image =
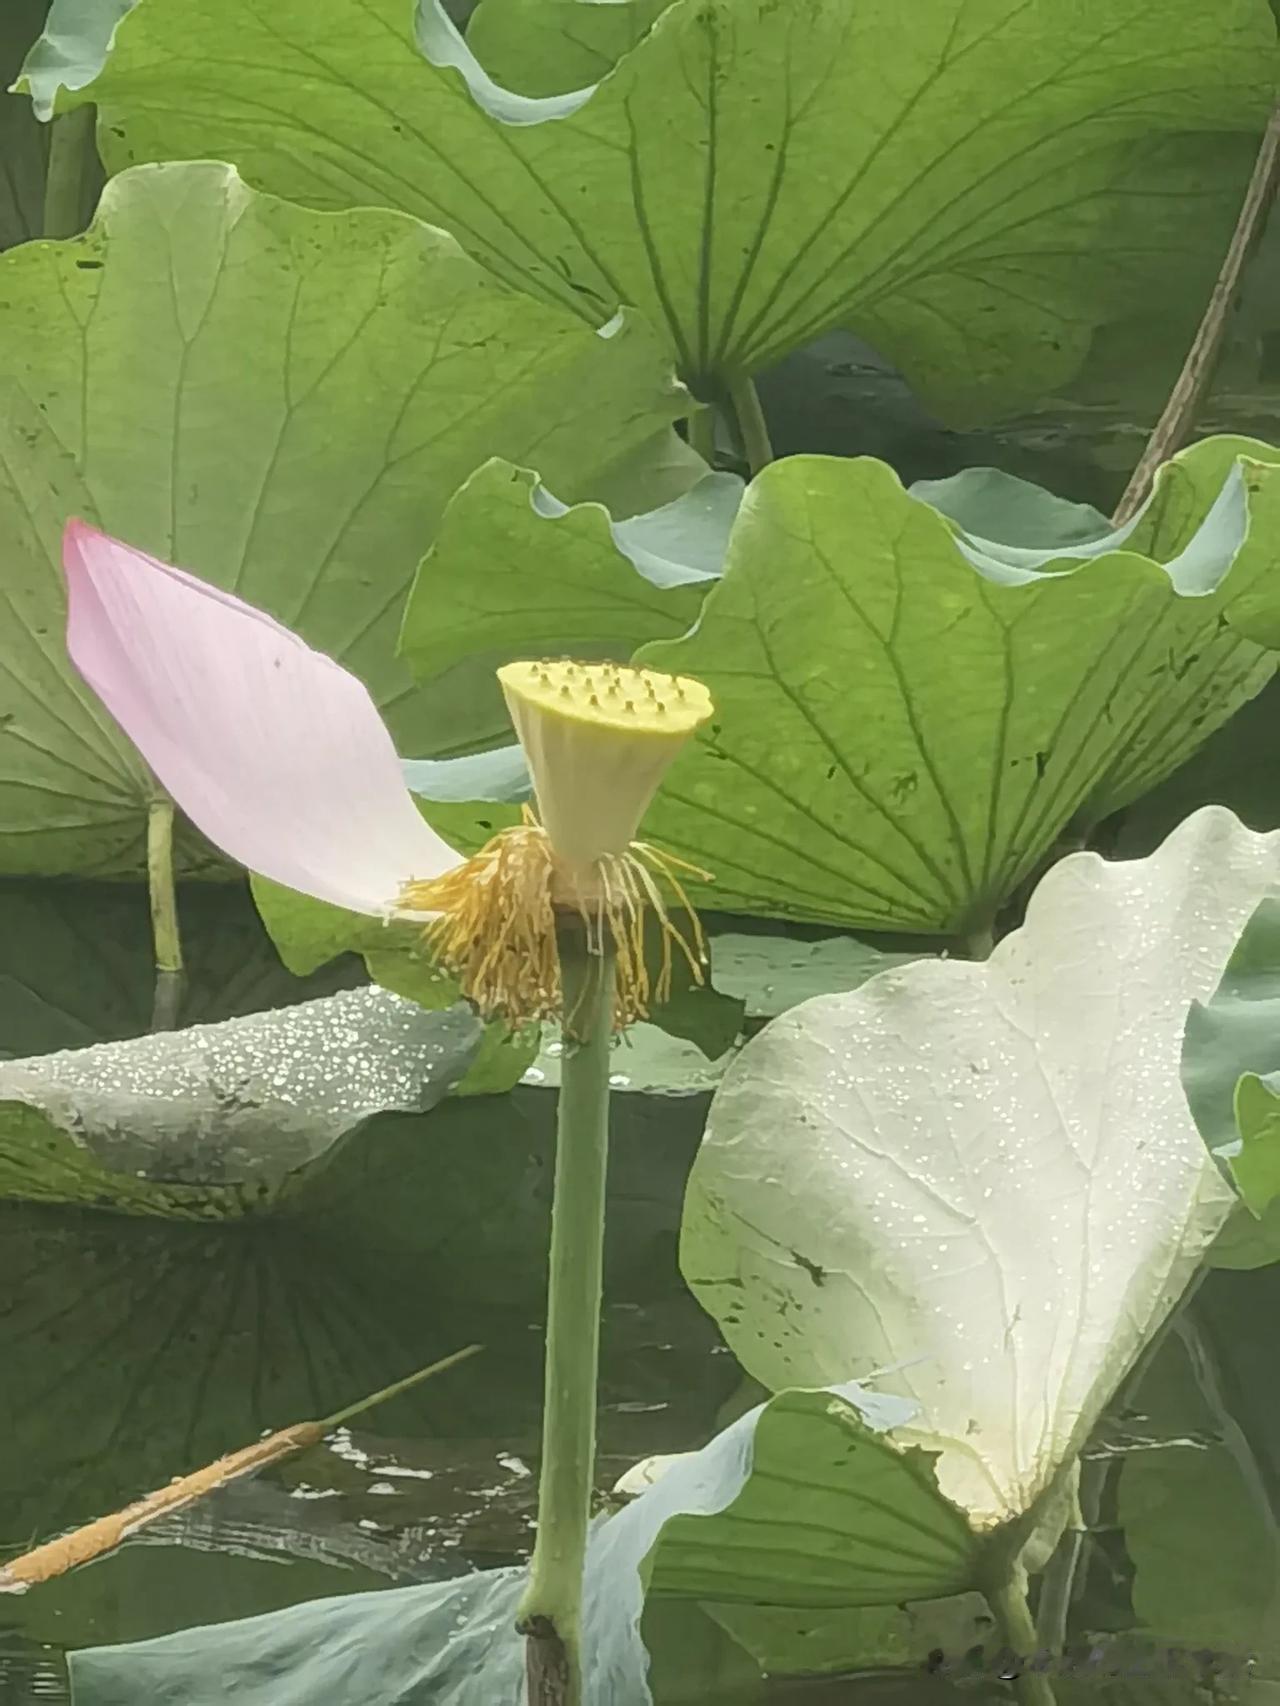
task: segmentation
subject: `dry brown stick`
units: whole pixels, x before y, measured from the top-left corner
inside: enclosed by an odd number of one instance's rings
[[[1262,232],[1280,181],[1280,102],[1272,112],[1224,261],[1202,320],[1173,389],[1116,510],[1113,520],[1118,527],[1133,517],[1147,497],[1158,468],[1179,449],[1194,426],[1196,415],[1218,362],[1232,307],[1238,294],[1245,266]]]
[[[177,1479],[112,1515],[100,1518],[23,1554],[0,1569],[0,1592],[18,1592],[56,1577],[115,1548],[142,1527],[238,1477],[261,1468],[320,1442],[326,1435],[350,1419],[475,1355],[482,1347],[473,1344],[322,1420],[297,1423],[249,1446],[222,1457],[199,1471]]]

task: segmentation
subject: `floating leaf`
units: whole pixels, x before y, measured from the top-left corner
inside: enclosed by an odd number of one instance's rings
[[[480,1046],[481,1027],[466,1007],[431,1014],[381,991],[361,989],[280,1011],[0,1065],[0,1197],[196,1220],[228,1219],[271,1210],[297,1192],[313,1167],[330,1158],[341,1139],[375,1114],[391,1109],[426,1112],[465,1076]]]
[[[248,191],[228,166],[199,164],[148,168],[113,181],[91,232],[69,243],[27,246],[0,258],[8,333],[0,362],[0,524],[8,541],[8,620],[0,650],[0,868],[46,874],[137,869],[150,784],[137,757],[66,663],[58,550],[62,522],[73,512],[260,604],[364,677],[407,751],[430,741],[393,652],[403,596],[448,494],[488,455],[536,453],[550,480],[575,495],[683,408],[656,345],[640,327],[621,325],[608,340],[493,283],[444,235],[383,211],[320,216]]]
[[[1264,446],[1246,463],[1236,441],[1207,441],[1179,457],[1123,550],[1094,545],[1036,551],[973,540],[902,489],[892,471],[876,461],[796,457],[771,465],[749,488],[731,536],[724,577],[709,594],[697,627],[686,639],[643,647],[639,661],[706,681],[718,713],[674,767],[647,820],[646,833],[715,873],[699,901],[729,910],[804,917],[857,927],[963,933],[984,925],[1042,860],[1073,817],[1094,822],[1163,777],[1274,674],[1274,658],[1230,626],[1238,601],[1276,598],[1278,465]]]
[[[502,280],[600,323],[625,301],[664,329],[687,382],[705,388],[766,366],[835,325],[855,327],[937,403],[957,413],[999,406],[1070,377],[1087,351],[1093,328],[1203,262],[1193,207],[1237,202],[1273,95],[1275,34],[1265,0],[1223,0],[1209,13],[1198,0],[1081,0],[1073,8],[1003,4],[977,22],[966,0],[917,0],[908,33],[893,1],[810,0],[802,14],[769,0],[679,0],[595,90],[531,100],[497,87],[432,0],[420,6],[416,42],[403,0],[282,0],[266,17],[254,0],[166,0],[126,17],[102,75],[72,99],[99,102],[109,167],[165,158],[229,157],[254,184],[309,206],[391,205],[445,227]]]
[[[1178,1069],[1186,1009],[1210,993],[1253,906],[1280,883],[1280,845],[1212,808],[1197,815],[1147,861],[1109,865],[1090,853],[1061,860],[1033,894],[1025,921],[982,963],[927,960],[885,973],[851,994],[818,998],[781,1016],[745,1047],[717,1093],[686,1200],[681,1262],[692,1289],[715,1317],[746,1370],[773,1390],[891,1368],[883,1384],[919,1403],[919,1417],[903,1435],[938,1451],[938,1485],[982,1526],[1029,1510],[1078,1451],[1131,1361],[1181,1296],[1234,1202],[1187,1111]]]

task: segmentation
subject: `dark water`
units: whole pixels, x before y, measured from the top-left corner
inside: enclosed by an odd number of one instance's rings
[[[110,1558],[25,1596],[0,1599],[0,1703],[64,1700],[63,1651],[286,1606],[306,1599],[428,1580],[525,1558],[534,1514],[541,1367],[538,1254],[511,1238],[504,1269],[480,1241],[471,1271],[450,1251],[451,1276],[430,1248],[414,1254],[340,1236],[333,1226],[280,1223],[209,1229],[11,1206],[0,1209],[1,1547],[14,1550],[107,1510],[274,1427],[328,1413],[465,1343],[483,1343],[481,1355],[304,1453],[158,1524]],[[1273,1511],[1280,1507],[1280,1386],[1275,1375],[1280,1274],[1213,1275],[1139,1389],[1100,1429],[1085,1475],[1093,1534],[1072,1615],[1073,1633],[1095,1639],[1143,1625],[1161,1642],[1245,1656],[1260,1607],[1280,1603]],[[635,1249],[616,1248],[604,1343],[600,1481],[606,1487],[639,1456],[701,1444],[741,1399],[738,1373],[708,1320],[678,1285],[673,1254],[681,1169],[671,1156],[653,1171],[646,1229]],[[993,1680],[960,1689],[917,1672],[901,1677],[774,1682],[769,1702],[1003,1698]],[[1209,1695],[1190,1684],[1100,1680],[1061,1687],[1060,1698],[1152,1703],[1238,1698],[1235,1686]],[[615,1227],[635,1219],[643,1156],[624,1156],[615,1177]],[[486,1161],[511,1165],[514,1150],[498,1148]]]

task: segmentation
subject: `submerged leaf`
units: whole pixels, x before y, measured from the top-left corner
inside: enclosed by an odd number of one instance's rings
[[[939,1496],[924,1454],[897,1451],[883,1432],[910,1415],[910,1406],[848,1384],[828,1391],[785,1393],[741,1418],[700,1451],[679,1460],[640,1498],[595,1528],[587,1555],[584,1618],[584,1696],[595,1706],[643,1706],[652,1700],[638,1627],[646,1595],[807,1609],[892,1604],[965,1589],[978,1565],[980,1547],[960,1513]],[[456,1706],[514,1706],[523,1694],[523,1647],[514,1630],[514,1609],[523,1578],[513,1572],[491,1572],[442,1589],[434,1586],[299,1607],[275,1616],[184,1633],[134,1647],[109,1648],[72,1655],[73,1685],[84,1706],[149,1706],[180,1697],[186,1706],[206,1706],[230,1687],[247,1706],[273,1706],[349,1697],[365,1706],[391,1706],[415,1695]]]
[[[1086,853],[1059,862],[1033,894],[1024,926],[1005,938],[983,964],[928,960],[885,973],[851,994],[819,998],[783,1014],[743,1050],[718,1091],[686,1199],[681,1266],[749,1373],[774,1389],[893,1368],[884,1384],[916,1400],[921,1413],[906,1433],[939,1452],[938,1485],[982,1526],[1026,1512],[1078,1451],[1120,1379],[1182,1293],[1234,1203],[1187,1111],[1177,1068],[1187,1006],[1211,992],[1244,921],[1262,896],[1280,886],[1280,846],[1212,808],[1189,821],[1148,861],[1113,865]]]
[[[1272,99],[1275,31],[1264,0],[1223,0],[1209,13],[1198,0],[1078,0],[1074,7],[1001,1],[976,15],[968,0],[915,0],[909,32],[894,0],[803,0],[678,0],[596,88],[534,100],[500,89],[467,49],[436,0],[422,0],[415,34],[405,0],[278,0],[267,17],[254,0],[167,0],[126,17],[102,75],[76,98],[99,102],[109,166],[166,158],[228,157],[262,188],[312,206],[392,205],[448,229],[500,279],[600,323],[625,302],[663,328],[687,381],[709,388],[765,366],[835,325],[855,327],[938,403],[964,413],[1068,379],[1086,353],[1094,327],[1200,263],[1194,206],[1237,200]]]

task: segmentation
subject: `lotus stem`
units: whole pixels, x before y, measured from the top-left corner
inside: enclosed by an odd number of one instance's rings
[[[766,421],[756,388],[750,375],[742,374],[729,379],[728,392],[734,412],[750,472],[753,478],[775,459]]]
[[[580,1706],[582,1699],[581,1624],[584,1564],[594,1478],[598,1356],[600,1332],[615,955],[608,941],[590,940],[584,919],[564,912],[556,922],[564,1008],[564,1033],[549,1263],[543,1440],[537,1532],[528,1586],[516,1624],[527,1637],[528,1706]]]
[[[1241,207],[1239,217],[1202,320],[1168,400],[1113,516],[1115,526],[1121,526],[1136,514],[1147,497],[1159,467],[1179,449],[1193,429],[1197,412],[1214,374],[1246,266],[1262,234],[1280,181],[1280,102],[1273,108]]]
[[[147,844],[148,875],[155,969],[155,982],[151,1028],[152,1032],[172,1029],[176,1026],[184,987],[184,965],[174,877],[173,844],[174,810],[172,801],[165,797],[152,800],[148,811]]]
[[[1041,1670],[1022,1667],[1035,1665],[1039,1651],[1036,1630],[1023,1588],[1011,1570],[999,1580],[984,1588],[984,1593],[995,1620],[1003,1648],[1013,1658],[1011,1682],[1014,1695],[1021,1706],[1057,1706],[1056,1697],[1048,1676]]]
[[[51,125],[43,214],[43,236],[49,239],[69,238],[83,231],[87,172],[94,144],[95,108],[84,106],[62,114]]]

